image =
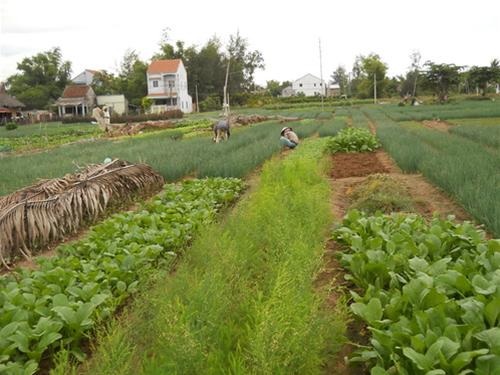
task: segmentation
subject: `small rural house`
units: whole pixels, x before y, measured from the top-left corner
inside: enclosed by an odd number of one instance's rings
[[[281,95],[283,97],[290,97],[295,95],[295,93],[292,87],[293,86],[287,86],[282,90]]]
[[[76,84],[85,85],[90,85],[93,83],[94,77],[100,71],[96,70],[87,69],[72,79],[72,83]]]
[[[78,84],[79,85],[67,85],[61,97],[53,105],[58,107],[58,113],[60,117],[71,116],[85,116],[90,114],[96,103],[96,96],[91,86]]]
[[[327,97],[339,97],[341,94],[340,85],[336,83],[331,83],[328,85],[327,92]]]
[[[153,100],[153,104],[150,110],[155,113],[178,109],[186,113],[192,112],[192,98],[188,93],[187,72],[181,59],[172,59],[168,60],[158,60],[152,61],[147,70],[147,81],[148,93],[147,97]]]
[[[15,98],[7,94],[3,83],[0,82],[0,122],[11,120],[13,118],[21,115],[21,111],[25,106],[24,104]]]
[[[124,95],[120,94],[121,95],[98,95],[96,98],[98,106],[106,106],[110,109],[110,114],[114,114],[123,115],[128,113],[128,102]]]
[[[306,74],[306,75],[292,82],[292,88],[295,95],[302,93],[306,96],[325,95],[326,87],[325,81],[311,74]]]

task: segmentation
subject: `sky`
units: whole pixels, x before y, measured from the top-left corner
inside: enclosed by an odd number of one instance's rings
[[[260,0],[244,1],[236,0],[142,1],[88,0],[82,1],[60,0],[0,0],[0,82],[16,72],[16,64],[24,58],[57,47],[61,48],[63,59],[72,62],[72,77],[87,69],[104,69],[115,73],[126,50],[136,50],[142,59],[147,60],[159,49],[158,45],[164,29],[168,28],[172,41],[180,39],[188,45],[202,45],[215,34],[225,43],[237,31],[248,40],[251,49],[258,49],[264,56],[265,69],[255,72],[256,83],[264,85],[267,80],[294,80],[308,73],[320,76],[319,39],[322,47],[322,74],[326,80],[340,64],[350,70],[356,56],[377,53],[388,66],[390,76],[402,74],[408,70],[411,52],[420,51],[423,61],[430,60],[437,63],[454,63],[460,65],[488,65],[493,58],[500,58],[500,0],[457,1],[445,0],[346,0],[304,1]]]

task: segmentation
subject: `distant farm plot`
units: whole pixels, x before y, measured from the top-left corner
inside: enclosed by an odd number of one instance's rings
[[[433,105],[408,106],[402,107],[395,105],[385,105],[381,107],[385,114],[395,121],[417,120],[417,121],[438,119],[447,120],[469,118],[496,118],[500,117],[500,101],[465,101],[444,105],[437,104]]]

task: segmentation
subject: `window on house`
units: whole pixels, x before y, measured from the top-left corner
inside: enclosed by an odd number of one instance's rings
[[[320,86],[322,86],[322,83],[320,83]]]
[[[158,82],[159,81],[155,80],[153,82],[153,87],[157,88],[158,86]]]
[[[299,87],[302,87],[304,85],[301,83],[300,82]]]
[[[316,87],[316,83],[314,83],[314,87]]]

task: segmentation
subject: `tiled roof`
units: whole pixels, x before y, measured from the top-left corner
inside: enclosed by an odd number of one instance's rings
[[[25,107],[25,105],[21,102],[15,98],[6,93],[5,87],[2,82],[1,84],[0,82],[0,106],[3,107],[16,108]]]
[[[167,60],[158,60],[152,61],[148,68],[147,73],[153,74],[156,73],[176,73],[178,69],[181,59],[171,59]]]
[[[76,98],[85,97],[87,93],[90,88],[90,86],[86,85],[67,85],[61,97],[64,98]]]

